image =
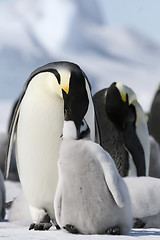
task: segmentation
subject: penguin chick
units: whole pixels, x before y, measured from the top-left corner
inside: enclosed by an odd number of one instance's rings
[[[132,218],[129,195],[125,184],[123,180],[120,176],[112,159],[108,153],[99,145],[89,140],[83,139],[76,140],[76,128],[73,121],[65,121],[63,129],[63,138],[60,150],[60,154],[58,162],[58,172],[59,178],[54,201],[54,205],[56,220],[60,227],[67,230],[72,233],[93,234],[102,234],[106,233],[115,234],[128,234],[132,225]],[[84,127],[82,131],[87,131],[87,127]]]
[[[148,177],[125,177],[124,180],[128,188],[129,193],[131,201],[132,211],[133,217],[135,222],[135,226],[133,227],[154,228],[159,228],[160,226],[160,201],[159,203],[160,195],[160,179],[156,178]]]
[[[12,202],[11,206],[8,213],[8,218],[9,222],[12,222],[18,224],[16,225],[20,225],[27,226],[27,225],[32,223],[32,221],[28,205],[27,203],[23,192],[21,192]]]

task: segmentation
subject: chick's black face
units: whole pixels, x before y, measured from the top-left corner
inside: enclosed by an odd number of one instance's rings
[[[77,129],[77,134],[78,136],[80,132],[80,128],[82,120],[84,117],[87,111],[89,103],[89,101],[86,88],[85,85],[85,79],[81,70],[78,68],[79,69],[74,69],[74,71],[71,71],[71,76],[70,80],[69,91],[67,95],[63,90],[64,105],[65,115],[66,120],[70,120],[74,121]]]
[[[118,129],[122,130],[125,128],[125,124],[128,112],[128,96],[126,93],[126,101],[124,102],[121,97],[121,95],[115,83],[113,83],[108,89],[108,91],[106,97],[106,112],[110,120],[111,121],[115,124]]]

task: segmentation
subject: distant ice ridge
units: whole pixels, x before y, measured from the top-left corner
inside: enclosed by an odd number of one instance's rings
[[[2,133],[3,131],[3,133],[7,132],[8,126],[8,122],[10,114],[13,104],[13,102],[11,101],[0,101],[0,133]]]
[[[101,1],[97,0],[80,1],[68,0],[54,0],[38,1],[24,0],[23,2],[18,0],[12,1],[0,1],[0,8],[1,12],[0,31],[0,85],[2,90],[0,92],[0,99],[12,99],[13,101],[20,95],[24,83],[30,74],[35,68],[52,61],[65,60],[72,61],[79,64],[88,76],[93,89],[93,93],[103,88],[107,87],[114,81],[120,81],[134,90],[138,99],[145,111],[148,111],[156,89],[159,84],[160,68],[160,42],[155,42],[130,29],[122,28],[110,28],[104,20],[101,9],[103,7]]]

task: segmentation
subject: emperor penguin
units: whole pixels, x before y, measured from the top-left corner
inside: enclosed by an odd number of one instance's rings
[[[151,108],[148,116],[148,127],[150,135],[153,136],[156,141],[160,144],[160,130],[159,126],[160,120],[160,86],[159,86],[155,94],[154,98],[152,102]]]
[[[2,172],[4,178],[5,178],[6,166],[7,151],[8,145],[9,137],[8,133],[0,133],[0,168]],[[8,178],[8,180],[15,181],[19,181],[19,178],[16,164],[15,151],[15,150],[14,147],[11,155],[11,163],[10,172]]]
[[[63,134],[58,163],[58,170],[59,178],[54,201],[55,214],[58,225],[63,229],[65,229],[71,233],[92,234],[128,234],[132,226],[132,218],[130,202],[128,191],[123,180],[119,174],[112,158],[100,145],[90,140],[89,135],[89,129],[84,120],[82,123],[82,127],[80,137],[80,139],[77,138],[77,132],[76,127],[73,121],[65,121],[64,123]]]
[[[4,180],[1,170],[0,171],[0,221],[4,219],[5,217],[5,212],[6,214],[5,210],[5,206],[6,194],[5,189]]]
[[[150,138],[150,159],[149,172],[149,176],[151,177],[160,178],[160,148],[159,143],[153,138],[154,137],[150,135],[149,140]]]
[[[15,134],[17,165],[21,184],[27,202],[28,202],[33,222],[29,229],[42,230],[48,229],[51,225],[50,218],[54,223],[54,210],[53,201],[58,179],[58,174],[57,163],[62,139],[61,138],[64,120],[64,115],[67,114],[75,123],[78,135],[79,134],[81,121],[84,117],[91,130],[91,137],[93,141],[99,141],[98,130],[96,123],[96,119],[93,105],[90,85],[86,75],[79,66],[73,63],[64,61],[50,63],[39,68],[32,72],[26,83],[22,94],[18,102],[14,113],[10,131],[10,138],[8,154],[7,174],[8,174],[9,168],[10,157],[14,136]]]
[[[120,82],[114,82],[108,89],[104,89],[94,95],[94,105],[96,110],[99,127],[101,135],[101,141],[102,147],[108,151],[111,154],[122,177],[130,175],[136,176],[144,176],[148,175],[149,168],[150,148],[149,136],[147,124],[145,115],[141,106],[137,100],[136,95],[132,89],[124,85]]]

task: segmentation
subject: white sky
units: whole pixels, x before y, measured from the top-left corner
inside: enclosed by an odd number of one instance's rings
[[[160,40],[160,0],[101,0],[103,3],[103,7],[104,5],[103,11],[106,12],[106,20],[110,26],[131,26],[133,27],[143,34],[154,39],[159,40]]]
[[[159,26],[160,20],[160,0],[98,0],[102,2],[102,11],[107,14],[106,15],[106,21],[109,25],[110,26],[127,26],[132,27],[136,29],[143,34],[147,36],[156,40],[160,40],[160,24]],[[13,0],[0,0],[0,2],[3,1],[15,1]]]

